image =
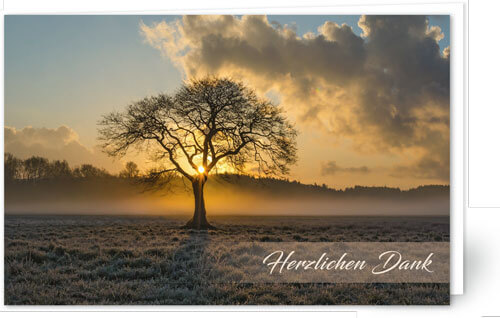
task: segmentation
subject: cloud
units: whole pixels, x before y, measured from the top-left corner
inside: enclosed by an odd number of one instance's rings
[[[449,178],[449,165],[443,164],[442,162],[428,158],[423,158],[411,165],[399,165],[393,168],[390,175],[396,177],[408,177],[408,176],[421,179],[425,179],[434,178],[437,176],[441,179],[445,180]]]
[[[103,167],[113,172],[122,166],[107,157],[97,148],[88,148],[80,143],[78,134],[72,129],[66,126],[61,126],[55,129],[49,128],[41,128],[25,127],[19,130],[13,127],[4,127],[5,145],[5,152],[9,152],[18,157],[24,159],[34,155],[44,157],[53,160],[67,160],[71,166],[90,163],[99,167]]]
[[[438,27],[429,25],[426,16],[361,16],[358,25],[363,31],[361,36],[356,35],[350,26],[329,21],[320,26],[316,32],[299,36],[293,27],[269,22],[266,16],[186,16],[176,21],[139,25],[146,41],[176,63],[187,78],[215,74],[229,76],[243,80],[263,95],[271,91],[278,94],[282,104],[302,129],[320,128],[333,147],[341,140],[349,140],[354,151],[360,154],[391,154],[399,158],[399,166],[413,167],[412,177],[449,181],[449,125],[450,79],[449,48],[441,53],[438,43],[444,36]],[[425,162],[436,162],[442,169],[429,169]]]
[[[353,167],[339,167],[335,161],[329,161],[327,162],[322,163],[321,168],[321,175],[325,176],[328,175],[333,175],[340,172],[359,173],[365,174],[370,172],[370,170],[367,166]]]

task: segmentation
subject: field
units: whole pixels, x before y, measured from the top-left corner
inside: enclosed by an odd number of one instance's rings
[[[265,217],[223,216],[210,218],[217,231],[196,231],[179,229],[187,220],[181,217],[51,216],[5,215],[5,305],[26,304],[132,304],[136,305],[151,304],[336,304],[449,304],[449,284],[323,284],[275,283],[271,284],[211,283],[206,277],[217,275],[231,276],[238,273],[228,273],[224,263],[228,256],[221,252],[229,242],[279,242],[302,241],[341,242],[423,242],[449,241],[449,217]]]

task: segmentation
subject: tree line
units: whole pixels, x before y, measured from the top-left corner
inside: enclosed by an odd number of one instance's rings
[[[335,196],[352,196],[397,197],[403,195],[415,196],[449,195],[449,185],[423,185],[407,190],[390,187],[360,186],[348,187],[342,190],[329,188],[326,184],[304,184],[299,181],[286,178],[256,177],[251,175],[223,173],[214,175],[214,187],[224,187],[230,184],[235,189],[251,191],[267,191],[272,190],[274,194],[287,193],[300,195],[315,194]],[[55,160],[51,161],[43,157],[35,156],[22,160],[7,152],[4,159],[5,171],[5,182],[10,183],[36,183],[42,181],[85,180],[96,180],[108,178],[142,181],[148,178],[148,172],[141,173],[137,164],[131,161],[127,162],[123,170],[116,174],[112,174],[105,169],[96,167],[90,164],[84,164],[71,168],[66,160]],[[182,185],[180,178],[169,181],[179,186]]]
[[[357,185],[343,189],[338,189],[332,188],[325,184],[305,184],[296,180],[291,180],[287,178],[257,177],[249,175],[225,174],[220,174],[217,179],[226,181],[234,186],[251,191],[262,189],[267,190],[271,189],[274,194],[287,193],[291,195],[302,195],[313,194],[345,197],[347,196],[383,197],[390,198],[394,198],[402,196],[416,196],[421,197],[437,195],[449,195],[449,185],[422,185],[406,190],[400,189],[399,187],[379,186],[363,186]]]
[[[90,164],[82,164],[72,168],[66,160],[53,160],[51,161],[46,158],[39,156],[33,156],[23,160],[16,157],[10,153],[5,153],[4,158],[4,174],[6,182],[37,182],[43,180],[81,179],[94,179],[114,177],[125,178],[137,178],[140,174],[137,164],[131,161],[127,163],[124,169],[115,175],[112,174],[105,169],[96,167]]]

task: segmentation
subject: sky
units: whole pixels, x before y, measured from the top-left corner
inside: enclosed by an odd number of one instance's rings
[[[119,161],[108,158],[97,147],[97,122],[103,114],[122,109],[131,102],[151,95],[174,92],[185,78],[207,74],[229,75],[243,80],[261,95],[280,103],[300,132],[298,139],[299,161],[292,169],[291,178],[307,183],[324,183],[337,188],[357,185],[385,185],[406,188],[424,184],[449,184],[449,16],[395,16],[391,17],[337,16],[269,16],[265,17],[233,16],[222,17],[138,16],[81,16],[5,16],[5,150],[19,156],[42,155],[51,159],[66,159],[73,165],[89,162],[115,172],[123,167],[124,160]],[[141,163],[148,159],[133,153],[126,157]]]

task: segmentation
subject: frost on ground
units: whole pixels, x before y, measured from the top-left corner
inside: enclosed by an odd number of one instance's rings
[[[421,304],[449,304],[449,284],[374,284],[280,283],[272,284],[212,283],[206,278],[221,275],[229,277],[243,274],[226,263],[232,257],[225,248],[229,242],[288,242],[292,241],[351,242],[426,242],[449,241],[449,221],[447,217],[238,217],[221,216],[209,219],[219,229],[201,232],[179,229],[186,222],[184,218],[95,216],[20,216],[6,215],[5,220],[5,304],[186,304]]]

